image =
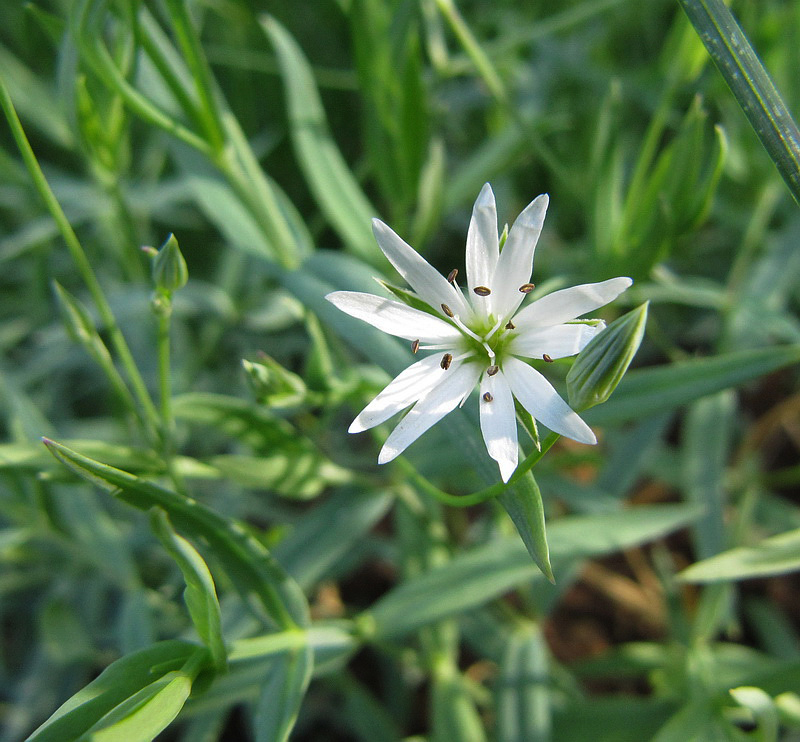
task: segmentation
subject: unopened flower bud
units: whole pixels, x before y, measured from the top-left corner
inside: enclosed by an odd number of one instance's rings
[[[274,359],[264,353],[258,362],[241,361],[252,387],[259,401],[272,408],[282,408],[295,406],[303,402],[307,394],[307,388],[302,378],[284,367]]]
[[[577,357],[566,378],[570,404],[573,409],[579,412],[606,401],[623,377],[640,345],[644,332],[647,316],[648,302],[617,319],[590,341]]]
[[[167,239],[153,259],[152,274],[157,290],[161,292],[171,293],[183,287],[188,282],[188,269],[184,258],[179,248],[178,241],[171,233]]]

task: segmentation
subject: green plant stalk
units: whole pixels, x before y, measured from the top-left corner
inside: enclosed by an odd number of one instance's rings
[[[228,144],[222,156],[212,161],[227,179],[256,220],[275,251],[278,262],[283,268],[292,269],[296,268],[299,262],[295,246],[295,241],[288,223],[281,211],[274,191],[270,186],[235,116],[227,111],[223,116],[223,122]]]
[[[141,31],[136,38],[167,86],[175,97],[179,105],[190,120],[198,127],[202,128],[202,115],[187,88],[172,68],[169,61],[163,52],[161,46],[155,38],[156,34],[163,35],[161,28],[146,9],[142,9],[139,21],[139,27]]]
[[[166,5],[172,21],[178,41],[186,59],[201,102],[200,111],[207,136],[213,149],[219,152],[224,142],[224,132],[215,97],[212,75],[193,24],[189,16],[183,0],[167,0]]]
[[[141,408],[142,423],[152,438],[159,427],[159,416],[134,359],[83,248],[47,181],[23,129],[4,82],[0,78],[0,102],[22,157],[36,188],[59,229],[74,262],[95,303],[101,320],[109,333],[109,337],[132,386],[134,394]]]
[[[678,0],[684,10],[776,167],[789,188],[796,202],[800,205],[800,131],[768,74],[730,10],[721,0]]]
[[[183,478],[175,465],[175,421],[172,413],[171,398],[171,297],[166,299],[166,308],[156,312],[158,318],[157,343],[160,413],[161,417],[160,432],[163,459],[168,472],[177,492],[184,496],[189,496]]]
[[[574,192],[581,192],[576,179],[571,176],[563,166],[560,160],[543,140],[534,125],[528,120],[512,104],[509,96],[492,62],[474,36],[452,0],[434,0],[440,12],[444,17],[492,96],[511,117],[514,122],[530,141],[530,150],[566,185]]]
[[[88,2],[77,16],[75,23],[75,36],[80,42],[83,52],[96,74],[100,76],[108,86],[117,91],[133,111],[147,122],[170,133],[180,140],[209,157],[213,157],[213,149],[207,141],[184,126],[153,104],[133,87],[118,68],[105,46],[99,33],[91,33],[86,30],[86,18],[90,11]],[[196,116],[200,112],[194,111]]]
[[[552,432],[541,442],[541,450],[535,449],[523,460],[507,483],[501,482],[466,495],[455,495],[445,492],[438,488],[417,471],[415,467],[404,457],[400,457],[396,460],[398,465],[414,482],[422,491],[447,505],[457,507],[468,507],[485,501],[497,496],[520,480],[529,470],[533,468],[561,436]]]

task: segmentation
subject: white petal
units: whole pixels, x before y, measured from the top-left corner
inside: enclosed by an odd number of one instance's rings
[[[481,431],[490,457],[498,463],[503,481],[507,482],[517,467],[518,461],[518,451],[516,417],[512,392],[501,370],[493,376],[484,373],[480,388],[479,402]],[[488,393],[489,401],[485,400]]]
[[[456,407],[475,385],[480,374],[480,366],[474,363],[458,363],[454,362],[437,385],[426,396],[419,400],[403,419],[398,424],[387,439],[378,457],[378,464],[387,463],[403,452],[406,448],[433,425]]]
[[[328,294],[325,298],[345,313],[367,322],[386,333],[410,340],[418,339],[426,343],[456,343],[461,336],[460,332],[454,326],[439,318],[408,306],[399,302],[370,294],[358,292],[339,291]]]
[[[495,197],[490,186],[487,182],[483,187],[474,205],[466,242],[466,266],[467,282],[473,307],[482,314],[487,314],[491,309],[492,296],[481,297],[475,294],[473,290],[476,286],[490,287],[499,255],[498,229]]]
[[[439,382],[444,374],[450,372],[441,368],[442,354],[435,354],[413,364],[403,371],[392,381],[366,406],[349,427],[348,433],[362,432],[383,422],[423,397]]]
[[[556,325],[579,317],[612,301],[632,284],[632,279],[625,277],[618,277],[598,283],[579,285],[554,292],[545,296],[526,307],[513,318],[514,324],[521,329]]]
[[[595,444],[596,440],[594,433],[586,424],[561,398],[549,382],[538,372],[523,362],[514,358],[507,358],[503,364],[503,371],[514,395],[532,416],[553,431],[582,443]]]
[[[548,194],[542,194],[527,206],[519,215],[512,226],[498,260],[490,287],[493,293],[493,310],[498,317],[508,317],[520,304],[526,295],[519,291],[519,287],[529,282],[532,273],[534,251],[541,232],[549,200]]]
[[[380,247],[387,258],[419,296],[435,310],[440,311],[443,303],[463,319],[471,318],[471,310],[462,293],[452,285],[420,255],[383,222],[377,219],[372,219],[373,232]]]
[[[508,347],[509,352],[513,355],[541,359],[545,353],[552,359],[568,357],[578,354],[588,343],[591,339],[605,328],[605,322],[599,322],[596,326],[585,324],[564,324],[525,331],[513,338]]]

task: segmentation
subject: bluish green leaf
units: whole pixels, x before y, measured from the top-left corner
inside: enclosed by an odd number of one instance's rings
[[[263,680],[260,696],[257,702],[253,722],[256,742],[285,742],[288,738],[296,719],[304,695],[310,679],[313,665],[313,653],[310,646],[306,645],[276,656],[270,665]]]
[[[263,545],[232,520],[224,518],[196,501],[184,498],[164,488],[123,471],[93,460],[50,440],[45,440],[47,447],[56,458],[79,476],[114,494],[124,501],[142,510],[148,510],[155,506],[165,509],[177,529],[205,540],[233,583],[246,599],[256,598],[272,622],[281,627],[305,625],[308,621],[306,600],[296,583],[288,576]]]
[[[175,533],[165,512],[155,507],[151,512],[151,526],[164,547],[175,561],[180,569],[186,583],[184,598],[195,629],[203,642],[207,647],[218,670],[224,670],[226,665],[226,651],[222,634],[220,608],[213,579],[207,566],[200,555],[189,542]]]
[[[284,27],[271,17],[264,17],[262,24],[277,54],[285,85],[290,129],[298,161],[318,203],[332,225],[339,233],[347,246],[356,254],[371,263],[382,263],[383,259],[371,232],[371,220],[377,212],[367,199],[346,163],[331,136],[310,66],[300,48]]]
[[[206,652],[195,644],[178,640],[172,640],[158,643],[122,658],[113,663],[94,680],[66,702],[41,726],[33,733],[28,742],[66,742],[76,739],[107,714],[153,682],[155,668],[165,674],[179,668],[199,651]]]
[[[735,548],[696,563],[679,574],[680,579],[687,582],[709,583],[769,576],[788,573],[800,569],[800,530],[794,530],[765,539],[756,545]]]

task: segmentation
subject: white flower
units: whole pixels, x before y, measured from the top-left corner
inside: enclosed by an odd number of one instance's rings
[[[602,321],[574,322],[578,317],[608,303],[631,285],[631,278],[622,277],[560,290],[519,308],[529,291],[535,245],[541,232],[549,197],[542,194],[526,207],[513,224],[501,252],[499,248],[495,199],[490,185],[485,184],[475,203],[467,237],[466,252],[467,296],[458,287],[453,275],[447,280],[384,223],[373,219],[373,231],[382,251],[415,292],[431,309],[431,314],[393,300],[366,293],[339,291],[325,297],[341,310],[385,332],[412,341],[412,350],[438,351],[407,367],[372,400],[350,425],[351,434],[371,428],[413,405],[389,436],[379,454],[378,463],[390,462],[428,429],[465,400],[479,382],[480,427],[489,455],[498,463],[503,481],[508,481],[519,463],[514,397],[537,420],[558,434],[589,444],[597,443],[593,431],[562,399],[542,374],[520,358],[552,360],[577,354],[605,325]]]

